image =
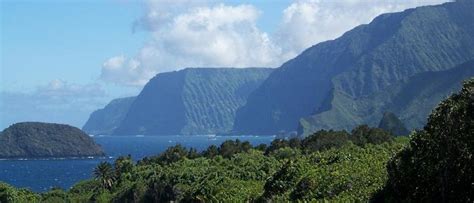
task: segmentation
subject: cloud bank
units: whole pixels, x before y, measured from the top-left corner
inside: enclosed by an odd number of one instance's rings
[[[0,115],[9,115],[7,116],[0,116],[0,128],[2,129],[13,123],[27,121],[38,121],[45,122],[66,123],[81,128],[83,124],[91,112],[104,105],[107,101],[105,92],[99,84],[92,84],[82,85],[69,83],[62,80],[53,80],[48,84],[39,86],[33,91],[24,93],[14,92],[0,92]]]
[[[152,37],[138,52],[135,56],[129,57],[121,55],[111,57],[102,66],[101,80],[122,85],[141,86],[157,73],[170,71],[188,67],[277,67],[282,63],[294,57],[305,49],[319,42],[336,38],[357,25],[368,23],[375,17],[382,13],[401,11],[405,9],[425,5],[441,3],[445,0],[392,0],[368,2],[364,0],[300,0],[292,2],[283,12],[276,33],[267,33],[257,28],[257,21],[262,13],[258,8],[247,4],[231,6],[220,3],[205,1],[180,0],[176,1],[164,0],[154,0],[146,2],[146,13],[134,23],[133,31],[142,30],[152,33]]]
[[[444,0],[391,0],[379,1],[353,0],[301,0],[293,3],[284,10],[279,30],[275,37],[279,44],[284,50],[285,54],[291,57],[295,56],[305,49],[319,42],[334,39],[340,36],[345,32],[361,24],[367,24],[374,18],[382,13],[386,13],[402,11],[406,9],[426,5],[435,5],[446,1]]]

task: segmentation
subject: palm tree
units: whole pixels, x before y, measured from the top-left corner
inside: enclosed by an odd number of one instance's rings
[[[93,172],[96,179],[100,181],[104,189],[111,189],[113,184],[115,180],[113,169],[111,164],[107,162],[103,161],[105,162],[102,162],[95,168]]]

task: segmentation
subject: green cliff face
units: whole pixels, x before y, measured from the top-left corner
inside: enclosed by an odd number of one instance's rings
[[[82,130],[90,134],[96,135],[99,134],[104,135],[108,135],[112,133],[120,124],[126,115],[131,105],[135,99],[135,97],[129,97],[125,98],[121,98],[112,100],[109,104],[102,109],[97,110],[92,113],[89,118],[85,125],[83,126]]]
[[[103,150],[86,134],[79,129],[68,125],[33,122],[25,122],[12,125],[0,133],[0,158],[34,158],[57,157],[74,157],[97,156],[103,156],[104,154]]]
[[[233,126],[236,110],[245,104],[248,95],[264,81],[273,69],[259,68],[190,68],[179,71],[162,73],[151,79],[134,101],[120,126],[112,134],[123,135],[137,134],[158,135],[197,134],[208,134],[225,133],[231,131]]]
[[[365,123],[376,126],[384,111],[396,112],[409,128],[420,127],[427,113],[412,117],[421,105],[413,104],[406,104],[409,109],[403,109],[396,105],[389,105],[393,102],[379,96],[392,93],[394,86],[398,87],[411,78],[423,73],[449,70],[474,58],[474,20],[474,2],[468,1],[447,3],[436,6],[421,7],[397,13],[385,14],[377,17],[370,24],[358,26],[337,39],[317,44],[275,70],[263,84],[249,96],[247,104],[237,112],[234,130],[243,133],[272,134],[281,130],[290,131],[295,130],[299,124],[305,129],[317,130],[322,128],[343,129],[351,129],[360,124]],[[421,110],[430,109],[443,97],[436,91],[431,91],[434,95],[419,95],[424,98],[437,99],[432,101],[412,100],[398,101],[410,103],[419,102],[429,104]],[[443,91],[452,87],[438,86]],[[399,92],[401,97],[406,92]],[[378,98],[373,101],[367,98]],[[462,80],[458,77],[457,84]]]
[[[474,77],[474,59],[454,68],[444,71],[421,73],[388,87],[386,91],[377,93],[355,100],[340,95],[341,100],[333,100],[331,104],[331,110],[301,119],[300,123],[299,134],[307,135],[322,128],[332,127],[338,129],[350,128],[358,123],[366,123],[372,126],[377,126],[383,116],[383,112],[397,112],[399,118],[406,127],[411,130],[419,128],[426,124],[428,116],[438,103],[461,88],[462,81]]]

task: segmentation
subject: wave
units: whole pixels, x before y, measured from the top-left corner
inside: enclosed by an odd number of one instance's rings
[[[58,160],[88,160],[99,159],[97,160],[106,159],[113,159],[113,157],[111,156],[80,156],[78,157],[53,157],[35,158],[4,158],[0,159],[0,161],[39,161]]]

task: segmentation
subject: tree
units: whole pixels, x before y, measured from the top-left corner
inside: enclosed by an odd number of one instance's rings
[[[164,152],[160,155],[158,159],[159,159],[160,163],[168,164],[179,161],[180,160],[188,156],[188,152],[186,148],[179,144],[176,145],[172,147],[170,147]]]
[[[281,149],[279,148],[289,147],[289,144],[287,140],[283,139],[274,139],[271,143],[269,147],[266,149],[265,154],[267,155],[276,150]]]
[[[134,165],[134,163],[130,155],[126,156],[121,156],[116,159],[114,163],[114,166],[117,179],[118,178],[124,174],[131,173],[133,169]]]
[[[204,157],[211,158],[213,158],[219,154],[219,151],[217,146],[216,145],[212,145],[210,146],[202,153]]]
[[[353,143],[360,146],[364,146],[366,144],[380,144],[386,142],[388,142],[393,140],[393,136],[388,132],[382,129],[378,128],[371,128],[367,125],[360,125],[352,130],[351,134],[350,139]]]
[[[241,143],[240,147],[240,151],[243,152],[247,152],[254,147],[250,144],[250,143],[249,141],[245,141]]]
[[[114,173],[112,166],[110,163],[103,161],[105,162],[102,162],[95,168],[93,172],[96,179],[100,181],[101,183],[102,188],[107,189],[111,189],[113,185],[115,180]]]
[[[198,153],[196,148],[193,148],[191,147],[188,152],[187,157],[187,158],[191,159],[198,158],[200,156],[199,153]]]
[[[408,147],[399,153],[388,163],[387,167],[389,178],[384,195],[386,199],[392,198],[398,200],[420,202],[470,202],[474,201],[474,108],[474,79],[469,79],[464,85],[460,93],[453,95],[446,100],[440,103],[430,116],[426,125],[423,130],[414,133]]]
[[[270,179],[268,179],[264,186],[264,193],[262,196],[263,199],[271,199],[273,195],[283,194],[287,191],[295,186],[299,177],[301,172],[299,167],[291,160],[289,160],[283,165],[281,169],[274,174]]]
[[[349,135],[346,131],[335,131],[331,130],[327,131],[325,130],[321,130],[306,138],[302,141],[302,145],[305,151],[310,152],[325,150],[332,148],[339,148],[345,144],[347,143]]]
[[[289,147],[294,148],[300,148],[301,146],[301,139],[297,138],[298,137],[294,137],[290,139],[289,138],[289,142],[288,140]]]
[[[261,151],[265,151],[267,147],[267,145],[262,143],[262,144],[257,145],[255,148],[257,150]]]
[[[235,154],[242,152],[246,152],[252,148],[251,144],[247,141],[243,142],[243,143],[238,139],[234,140],[236,141],[230,140],[224,141],[219,148],[219,154],[223,156],[225,158],[230,158]]]

